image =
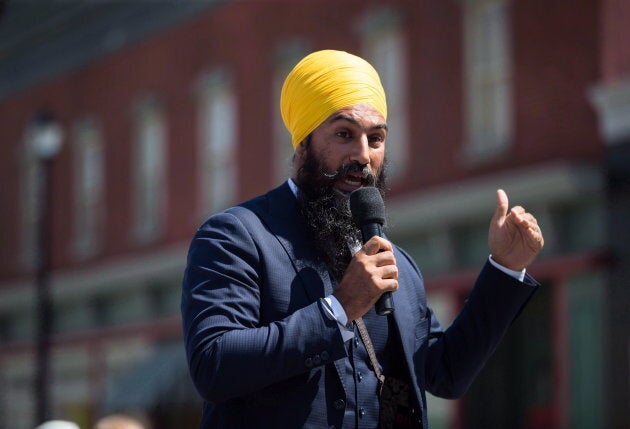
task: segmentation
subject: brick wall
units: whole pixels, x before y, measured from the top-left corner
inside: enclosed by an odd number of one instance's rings
[[[511,3],[514,63],[514,91],[516,134],[514,145],[504,156],[484,163],[468,163],[463,155],[462,15],[460,1],[322,1],[228,3],[178,26],[0,101],[0,127],[2,134],[0,179],[4,185],[0,221],[4,225],[3,243],[0,247],[0,277],[7,280],[23,273],[18,262],[20,217],[19,190],[21,174],[17,158],[23,128],[34,111],[44,105],[56,113],[69,133],[71,123],[89,113],[97,117],[103,128],[106,156],[106,223],[103,253],[91,263],[133,252],[148,252],[163,245],[188,240],[197,226],[198,197],[196,139],[195,84],[202,71],[218,64],[234,72],[241,121],[238,129],[239,199],[249,198],[273,186],[271,129],[274,104],[270,86],[275,48],[287,38],[302,38],[311,49],[333,48],[359,52],[357,20],[372,7],[388,5],[401,12],[409,49],[409,119],[413,163],[407,174],[392,191],[397,194],[547,160],[588,160],[601,155],[596,118],[587,98],[589,88],[599,79],[599,26],[597,2],[532,1]],[[135,98],[154,93],[165,105],[169,140],[166,232],[160,241],[138,249],[130,238],[132,211],[132,109]],[[67,144],[55,163],[55,184],[54,267],[71,267],[77,264],[69,253],[72,217],[71,153]],[[607,69],[616,70],[625,60],[605,50]]]

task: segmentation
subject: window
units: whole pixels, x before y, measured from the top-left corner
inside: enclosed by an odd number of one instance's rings
[[[507,2],[503,0],[465,0],[464,7],[465,96],[467,153],[473,158],[484,158],[500,152],[509,145],[513,137],[511,95],[512,90],[511,73],[511,59]]]
[[[161,104],[153,98],[149,97],[139,102],[135,111],[136,138],[134,159],[135,163],[135,189],[133,201],[134,207],[134,234],[138,243],[148,243],[158,238],[162,230],[166,203],[166,179],[165,172],[167,140],[166,124]]]
[[[171,279],[161,279],[150,283],[147,293],[150,306],[151,316],[157,318],[173,316],[179,314],[179,304],[181,297],[181,288],[179,287],[180,279],[178,278],[173,278]]]
[[[233,203],[236,197],[238,175],[236,155],[237,139],[237,102],[233,89],[232,81],[228,73],[223,70],[217,70],[202,77],[200,83],[199,114],[200,170],[201,210],[201,218],[205,219],[210,214],[223,209]]]
[[[273,77],[271,99],[271,107],[273,114],[273,131],[274,169],[275,178],[279,183],[291,176],[291,172],[292,160],[294,152],[291,135],[285,126],[282,117],[280,107],[280,96],[283,84],[287,76],[293,68],[308,52],[306,46],[300,41],[295,40],[284,44],[277,49],[276,57],[274,61],[275,67]]]
[[[0,343],[8,342],[14,338],[12,334],[12,324],[14,316],[9,313],[5,313],[0,316]]]
[[[76,125],[73,151],[74,155],[74,210],[75,214],[74,229],[74,253],[80,258],[86,258],[96,253],[98,249],[103,217],[104,159],[104,152],[100,129],[93,120],[86,119]]]
[[[388,113],[388,132],[387,157],[390,167],[388,171],[388,177],[394,181],[402,176],[407,167],[409,138],[408,133],[408,104],[406,95],[408,90],[407,67],[407,50],[400,15],[395,11],[388,9],[380,9],[367,15],[361,24],[360,29],[362,44],[362,54],[365,59],[372,64],[379,74],[383,86],[386,92]]]
[[[392,229],[390,233],[394,241],[408,252],[419,264],[424,276],[429,277],[446,273],[453,269],[456,262],[456,251],[454,238],[446,226],[432,225],[429,229],[420,227],[420,223],[414,226],[415,231],[403,230],[396,232]]]

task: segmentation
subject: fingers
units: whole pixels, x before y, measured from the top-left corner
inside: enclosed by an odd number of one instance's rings
[[[362,247],[353,257],[349,264],[339,285],[333,293],[345,310],[349,320],[354,320],[367,312],[384,292],[392,292],[398,289],[398,273],[392,245],[386,240],[380,237],[374,237],[365,243]]]
[[[538,247],[541,248],[544,244],[544,240],[541,229],[536,220],[531,214],[528,213],[524,215],[523,222],[519,226],[525,234],[527,234],[530,240],[531,241],[539,245]]]
[[[381,292],[394,291],[398,290],[398,275],[399,273],[398,268],[395,264],[395,260],[392,252],[383,252],[373,257],[380,259],[376,261],[376,267],[372,274],[372,280],[376,286],[380,289]]]
[[[514,206],[507,214],[505,220],[517,226],[529,227],[533,225],[537,225],[537,221],[533,215],[529,213],[521,206]]]
[[[527,227],[532,225],[536,225],[537,221],[534,216],[530,213],[526,212],[524,208],[520,206],[516,206],[511,209],[508,215],[506,220],[511,222],[517,225],[522,225]]]
[[[535,225],[534,227],[530,227],[529,229],[530,237],[531,235],[533,241],[536,243],[536,247],[540,250],[544,245],[544,238],[541,230],[539,226]]]
[[[395,279],[382,279],[379,284],[379,288],[381,292],[381,294],[387,292],[394,292],[398,290],[399,284],[398,286],[398,281]]]
[[[542,232],[535,217],[521,206],[516,206],[509,209],[507,195],[501,190],[497,190],[497,206],[489,227],[488,241],[493,258],[505,267],[516,270],[520,270],[531,264],[543,247],[544,241]]]
[[[378,295],[379,295],[385,292],[392,292],[397,290],[399,286],[398,281],[398,271],[396,267],[388,266],[390,267],[383,268],[379,275],[373,277],[374,284],[378,290]]]
[[[520,206],[516,206],[510,210],[506,222],[512,223],[515,226],[520,229],[523,234],[532,242],[537,244],[536,247],[541,248],[544,244],[544,240],[540,226],[539,226],[536,218],[530,213],[526,212],[524,208]]]
[[[506,215],[508,210],[509,204],[508,198],[506,193],[502,189],[498,189],[496,195],[496,207],[494,215],[493,220],[497,222],[501,222]]]
[[[374,255],[380,252],[387,251],[393,251],[392,244],[387,240],[381,237],[375,236],[369,240],[365,243],[360,251],[362,251],[367,255]]]
[[[391,265],[396,265],[396,261],[394,256],[392,244],[384,238],[375,236],[367,242],[364,245],[358,253],[361,252],[370,257],[370,263],[377,267],[381,267]]]
[[[497,192],[497,203],[495,212],[494,217],[495,221],[505,217],[509,220],[521,222],[525,219],[531,222],[531,221],[535,222],[535,218],[531,214],[527,213],[525,209],[521,206],[515,206],[508,211],[509,205],[507,194],[500,188]]]
[[[380,278],[385,279],[390,279],[397,280],[398,278],[398,269],[396,265],[388,265],[386,266],[380,267]]]
[[[359,252],[365,256],[357,255],[365,269],[372,272],[372,276],[374,281],[381,283],[381,287],[385,290],[393,290],[397,289],[398,270],[392,244],[382,237],[374,237],[367,241]]]

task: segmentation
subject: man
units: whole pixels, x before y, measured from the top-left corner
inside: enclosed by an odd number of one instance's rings
[[[387,131],[385,95],[376,71],[365,60],[345,52],[325,50],[312,53],[299,62],[286,79],[281,96],[281,111],[295,148],[292,177],[277,189],[211,217],[198,231],[191,244],[183,286],[182,307],[185,340],[191,375],[204,401],[202,428],[350,428],[427,427],[425,389],[440,397],[461,397],[537,286],[524,271],[544,245],[542,235],[534,217],[519,206],[509,210],[506,193],[497,191],[497,206],[489,230],[490,257],[462,311],[449,329],[443,331],[427,304],[421,274],[407,253],[383,238],[374,237],[362,245],[360,232],[354,225],[347,205],[350,192],[367,185],[384,190]],[[374,310],[375,301],[386,291],[393,292],[394,313],[379,317]]]

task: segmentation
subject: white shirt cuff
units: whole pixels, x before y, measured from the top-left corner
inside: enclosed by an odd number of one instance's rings
[[[327,304],[325,307],[326,311],[336,320],[342,336],[344,342],[354,338],[354,330],[352,324],[348,324],[348,318],[343,308],[337,299],[332,295],[325,297],[324,300]]]
[[[512,277],[522,282],[523,282],[525,277],[526,271],[526,269],[521,270],[523,271],[518,271],[512,270],[501,265],[495,261],[493,259],[491,254],[489,257],[489,261],[493,266]]]

